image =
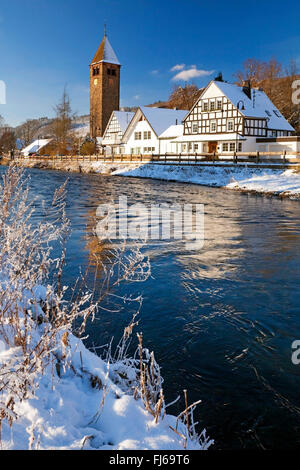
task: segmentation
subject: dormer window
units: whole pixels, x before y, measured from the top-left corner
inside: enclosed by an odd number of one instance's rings
[[[278,117],[280,118],[281,117],[280,113],[276,110],[273,110],[274,114]]]
[[[267,115],[267,116],[271,117],[272,116],[270,112],[271,111],[266,110],[265,111]]]

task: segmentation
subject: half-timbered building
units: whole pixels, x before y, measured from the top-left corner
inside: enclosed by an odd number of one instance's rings
[[[103,136],[102,143],[106,154],[120,154],[124,153],[125,147],[122,142],[124,134],[130,123],[135,114],[134,112],[117,111],[113,111],[111,115]]]
[[[183,136],[176,139],[176,143],[181,142],[181,153],[187,153],[216,152],[224,154],[236,151],[257,151],[257,139],[290,136],[294,130],[262,90],[252,88],[248,82],[242,87],[222,81],[215,80],[210,82],[185,118]]]

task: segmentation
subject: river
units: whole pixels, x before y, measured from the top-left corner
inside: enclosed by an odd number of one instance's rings
[[[145,283],[130,284],[130,294],[135,295],[142,293],[144,298],[138,329],[143,331],[144,345],[154,350],[165,380],[164,388],[167,401],[173,401],[183,389],[187,389],[189,401],[202,400],[195,414],[197,419],[215,441],[215,449],[300,448],[300,400],[299,396],[300,367],[291,362],[291,343],[300,336],[300,202],[247,194],[189,184],[112,176],[76,174],[29,169],[31,190],[37,201],[36,220],[41,216],[41,199],[49,201],[54,190],[68,177],[67,214],[71,221],[72,233],[68,245],[64,282],[73,285],[80,271],[85,269],[97,251],[97,240],[93,234],[96,208],[101,204],[122,195],[128,196],[128,203],[202,203],[205,208],[205,242],[203,248],[189,251],[181,241],[163,241],[146,245],[143,251],[151,257],[152,275]],[[131,317],[133,306],[129,305],[117,313],[100,312],[94,323],[88,325],[88,345],[100,346],[106,343],[112,335],[118,338]],[[174,413],[181,411],[182,401],[168,410]]]

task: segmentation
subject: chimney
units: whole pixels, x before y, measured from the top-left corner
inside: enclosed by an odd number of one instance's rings
[[[250,80],[248,80],[243,82],[243,91],[250,100],[251,100],[251,84]]]
[[[217,76],[216,76],[214,80],[217,81],[221,82],[225,81],[223,79],[222,72],[219,72]]]

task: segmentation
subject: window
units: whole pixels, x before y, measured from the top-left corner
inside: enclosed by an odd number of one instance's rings
[[[111,75],[116,76],[116,70],[114,69],[111,70]]]
[[[215,109],[215,101],[211,101],[210,104],[210,111],[214,111]]]
[[[272,137],[276,137],[277,136],[277,132],[274,130],[272,130]]]
[[[276,110],[273,110],[274,114],[278,117],[281,117],[280,113]]]
[[[235,142],[231,142],[229,148],[231,152],[234,152],[235,150]]]
[[[109,69],[107,69],[107,74],[110,75],[111,74],[111,70]]]
[[[155,151],[155,147],[144,147],[144,153],[153,153]]]
[[[198,149],[198,144],[194,144],[194,152],[197,153]]]
[[[228,120],[227,125],[227,131],[230,132],[234,130],[234,120]]]
[[[272,116],[270,112],[267,110],[265,110],[265,111],[267,115],[267,116],[271,117]]]
[[[221,110],[222,108],[222,101],[223,100],[219,99],[217,101],[217,110]]]
[[[151,139],[151,131],[144,131],[143,136],[144,140],[148,140]]]
[[[198,131],[198,123],[193,123],[192,126],[192,133],[197,133]]]
[[[135,132],[134,135],[134,139],[137,140],[141,140],[142,136],[142,133],[140,132]]]
[[[238,151],[241,152],[242,152],[242,143],[238,143]]]
[[[222,147],[223,152],[228,152],[229,148],[229,144],[228,143],[224,143],[223,142]]]
[[[210,131],[212,132],[216,132],[217,128],[216,121],[211,121],[210,126]]]
[[[208,109],[208,102],[203,102],[203,111],[206,111],[207,113]]]

